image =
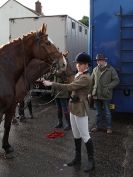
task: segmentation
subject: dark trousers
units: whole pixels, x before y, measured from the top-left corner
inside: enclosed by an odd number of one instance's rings
[[[19,106],[19,115],[21,116],[25,116],[24,113],[25,106],[24,101],[22,101]],[[27,106],[29,110],[30,115],[32,115],[32,104],[31,99],[28,103],[27,101]]]
[[[97,128],[102,128],[102,124],[101,126],[103,120],[105,119],[106,125],[105,124],[106,128],[112,128],[112,117],[111,112],[109,107],[110,103],[110,100],[101,100],[97,99],[99,100],[95,100],[96,110],[97,111],[96,116],[97,120],[96,125],[97,123]]]
[[[70,117],[68,107],[68,99],[66,98],[56,98],[56,104],[58,113],[58,117],[59,121],[62,121],[63,116],[63,112],[66,119],[67,122],[69,120],[70,122]]]

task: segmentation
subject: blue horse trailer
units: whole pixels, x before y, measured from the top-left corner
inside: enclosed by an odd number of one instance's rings
[[[89,0],[90,13],[89,18],[89,52],[93,60],[93,68],[96,64],[95,59],[96,53],[104,53],[107,58],[109,63],[117,70],[120,80],[120,84],[115,89],[112,101],[112,108],[117,112],[128,112],[133,113],[133,1],[131,0]]]

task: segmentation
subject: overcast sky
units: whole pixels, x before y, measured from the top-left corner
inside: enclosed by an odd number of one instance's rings
[[[42,10],[45,16],[46,15],[60,15],[64,14],[68,15],[77,20],[83,19],[81,18],[84,16],[89,16],[89,0],[39,0],[41,2],[42,6]],[[37,0],[16,0],[19,2],[28,7],[32,9],[35,9],[35,3]],[[4,4],[8,0],[0,0],[0,6]]]

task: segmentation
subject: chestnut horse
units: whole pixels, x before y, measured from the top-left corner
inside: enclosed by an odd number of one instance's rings
[[[2,147],[5,151],[7,157],[7,159],[9,154],[15,150],[11,147],[11,146],[8,141],[11,124],[11,121],[15,111],[16,103],[17,98],[18,100],[18,94],[22,100],[28,90],[25,83],[25,88],[26,88],[22,95],[19,95],[18,91],[16,91],[16,85],[22,77],[25,80],[27,73],[31,71],[27,69],[32,67],[33,66],[31,65],[36,63],[35,73],[34,77],[29,77],[28,83],[35,81],[35,80],[42,75],[42,72],[45,73],[49,72],[54,62],[58,62],[58,60],[63,60],[64,62],[64,58],[63,56],[56,47],[49,39],[47,34],[46,33],[46,25],[43,24],[42,29],[39,31],[30,33],[23,37],[22,39],[20,38],[8,44],[7,44],[0,48],[0,103],[0,116],[1,118],[4,113],[5,115],[4,128],[4,133],[2,141]],[[33,80],[30,79],[32,78]]]

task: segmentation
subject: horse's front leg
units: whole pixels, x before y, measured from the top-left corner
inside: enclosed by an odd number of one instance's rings
[[[4,133],[2,143],[2,147],[5,151],[6,154],[8,154],[14,151],[14,150],[11,146],[8,141],[9,137],[10,130],[11,126],[12,116],[13,118],[13,113],[9,112],[11,113],[6,113],[5,116],[4,129]]]

